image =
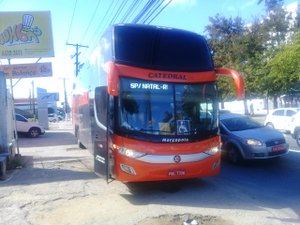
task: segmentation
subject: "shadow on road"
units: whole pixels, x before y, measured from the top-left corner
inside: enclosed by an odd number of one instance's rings
[[[20,135],[18,140],[19,148],[42,147],[62,145],[72,145],[77,144],[77,141],[75,137],[71,131],[61,131],[58,130],[54,131],[48,131],[43,135],[41,135],[37,138],[30,138],[25,135]]]
[[[242,165],[233,165],[223,160],[221,173],[217,177],[212,177],[189,180],[184,180],[142,183],[136,183],[126,184],[130,192],[127,194],[121,194],[121,196],[132,204],[137,205],[147,205],[152,204],[197,207],[220,209],[243,209],[253,211],[260,211],[264,208],[274,210],[291,209],[294,214],[294,218],[292,217],[283,220],[281,215],[274,215],[274,218],[283,223],[290,222],[298,224],[300,215],[299,200],[300,202],[300,181],[299,177],[300,171],[300,152],[291,152],[287,155],[277,159],[246,162]]]
[[[36,159],[32,156],[22,156],[22,167],[13,170],[9,170],[7,174],[7,179],[1,182],[1,186],[20,185],[30,185],[48,183],[58,182],[62,181],[83,180],[98,179],[92,169],[92,158],[85,157],[87,158],[72,156],[67,156],[45,157]]]
[[[93,171],[93,157],[87,150],[78,148],[76,139],[73,134],[71,129],[64,129],[47,130],[45,134],[40,136],[37,138],[30,138],[25,135],[19,137],[18,142],[20,155],[12,161],[15,164],[19,164],[16,169],[9,170],[7,174],[7,179],[0,183],[3,185],[26,185],[57,182],[61,181],[76,180],[88,180],[97,178]]]

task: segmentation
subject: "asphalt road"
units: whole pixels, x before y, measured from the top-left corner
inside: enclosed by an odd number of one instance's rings
[[[92,172],[91,157],[87,151],[78,149],[76,141],[68,124],[59,124],[51,130],[44,136],[36,139],[21,138],[19,142],[23,163],[23,168],[11,171],[6,180],[0,181],[0,225],[48,225],[56,224],[65,225],[69,224],[76,225],[172,225],[182,225],[184,221],[188,222],[195,221],[203,225],[215,225],[219,224],[230,225],[250,225],[254,224],[265,225],[300,224],[300,163],[300,151],[296,149],[281,158],[273,160],[248,162],[238,166],[229,163],[223,160],[221,173],[215,177],[188,180],[131,184],[125,184],[115,181],[108,184]]]
[[[289,144],[289,146],[291,150],[298,150],[296,151],[300,150],[300,147],[298,146],[297,145],[295,139],[292,138],[290,134],[285,134],[285,137],[287,141]]]

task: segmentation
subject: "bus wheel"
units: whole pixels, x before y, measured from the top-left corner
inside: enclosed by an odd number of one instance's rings
[[[240,153],[238,149],[234,146],[229,146],[227,153],[227,156],[230,162],[234,163],[232,164],[237,164],[241,162],[242,158]]]
[[[86,148],[78,139],[78,147],[81,149],[86,149]]]
[[[7,161],[6,160],[2,160],[1,158],[0,165],[0,180],[4,180],[6,175],[7,165]]]

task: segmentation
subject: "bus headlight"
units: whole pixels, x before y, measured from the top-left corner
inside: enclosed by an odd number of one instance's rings
[[[220,148],[221,147],[218,146],[214,147],[206,151],[203,152],[207,154],[209,155],[213,155],[217,154],[220,150]]]
[[[139,152],[134,150],[123,147],[119,147],[118,150],[119,153],[126,156],[130,158],[138,158],[142,157],[146,155],[146,153]]]

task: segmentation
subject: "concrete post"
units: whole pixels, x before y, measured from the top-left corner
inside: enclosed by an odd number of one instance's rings
[[[0,125],[1,123],[0,130],[0,146],[1,144],[0,154],[3,153],[7,153],[7,142],[8,144],[7,135],[7,95],[6,80],[3,72],[1,70],[0,73],[0,116]]]

